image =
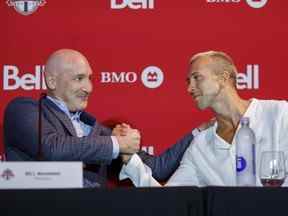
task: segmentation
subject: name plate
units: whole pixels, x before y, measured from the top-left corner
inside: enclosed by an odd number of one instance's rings
[[[37,189],[60,188],[83,188],[83,167],[82,162],[0,162],[0,189]]]

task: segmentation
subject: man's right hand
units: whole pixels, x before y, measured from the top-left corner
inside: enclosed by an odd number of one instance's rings
[[[141,137],[139,131],[136,129],[130,129],[126,132],[128,133],[124,136],[116,136],[117,140],[119,144],[120,149],[120,153],[127,154],[133,154],[139,151],[140,147],[140,139]]]

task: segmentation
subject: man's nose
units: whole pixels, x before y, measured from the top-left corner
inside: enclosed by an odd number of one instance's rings
[[[190,81],[187,87],[187,91],[188,93],[192,93],[192,92],[195,88],[195,83],[194,85],[193,81]]]
[[[188,84],[187,88],[187,92],[190,93],[191,93],[191,91],[192,89],[190,84]]]
[[[92,80],[87,80],[87,83],[86,81],[84,87],[83,85],[83,90],[87,92],[87,93],[91,93],[93,90],[93,85],[91,81]]]

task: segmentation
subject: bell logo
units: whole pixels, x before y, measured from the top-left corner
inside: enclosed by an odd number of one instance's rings
[[[127,7],[131,9],[136,9],[134,10],[141,9],[154,9],[154,0],[111,0],[111,9],[123,9]]]
[[[154,155],[154,146],[142,146],[141,149],[142,150],[150,154],[150,155]]]
[[[28,73],[25,74],[20,77],[19,74],[19,70],[17,66],[13,65],[4,65],[3,70],[3,89],[6,90],[15,90],[21,88],[24,90],[40,90],[41,88],[45,90],[46,89],[46,85],[43,70],[44,72],[44,66],[38,65],[35,66],[35,75]]]
[[[242,73],[238,73],[237,76],[237,89],[241,90],[246,89],[259,89],[259,65],[255,64],[253,65],[249,64],[246,68],[246,74]]]
[[[156,88],[160,86],[163,82],[164,81],[164,77],[163,73],[160,68],[159,68],[155,66],[149,66],[144,69],[141,75],[142,84],[148,88]]]
[[[247,4],[253,8],[258,9],[264,7],[268,1],[269,0],[246,0]]]

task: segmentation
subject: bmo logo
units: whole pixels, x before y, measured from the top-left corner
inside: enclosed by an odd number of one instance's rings
[[[246,89],[259,89],[259,65],[257,64],[252,64],[254,65],[248,64],[246,67],[246,72],[244,73],[238,73],[237,76],[237,89],[241,90]]]
[[[256,9],[264,7],[268,1],[269,0],[246,0],[247,4],[253,8],[257,8]]]
[[[207,3],[238,3],[242,0],[206,0]]]
[[[134,72],[101,72],[101,83],[133,83],[137,81],[137,74]]]
[[[268,1],[269,0],[243,0],[242,1],[246,1],[247,4],[251,7],[255,9],[258,9],[264,7]],[[206,0],[206,3],[212,3],[223,4],[236,3],[240,3],[241,1],[241,0]]]
[[[111,0],[111,9],[121,9],[128,8],[136,10],[139,9],[154,9],[154,0]]]
[[[208,4],[209,3],[238,3],[241,1],[239,0],[206,0]]]
[[[35,90],[46,89],[46,85],[43,72],[44,70],[44,66],[40,65],[36,65],[34,74],[32,73],[26,73],[22,75],[19,74],[19,70],[20,71],[18,67],[14,65],[4,65],[3,68],[3,89],[6,90],[15,90],[19,89],[28,90]]]
[[[150,66],[146,68],[142,71],[141,78],[143,85],[147,87],[148,88],[156,88],[160,86],[163,82],[164,81],[164,77],[163,73],[160,68],[159,68],[155,66]]]
[[[141,74],[141,80],[143,85],[148,88],[158,88],[163,83],[164,79],[164,75],[162,71],[159,67],[153,66],[149,66],[145,68],[144,69]],[[117,84],[124,83],[131,84],[136,83],[139,79],[139,78],[136,72],[101,72],[101,76],[100,81],[102,83],[113,83]]]

